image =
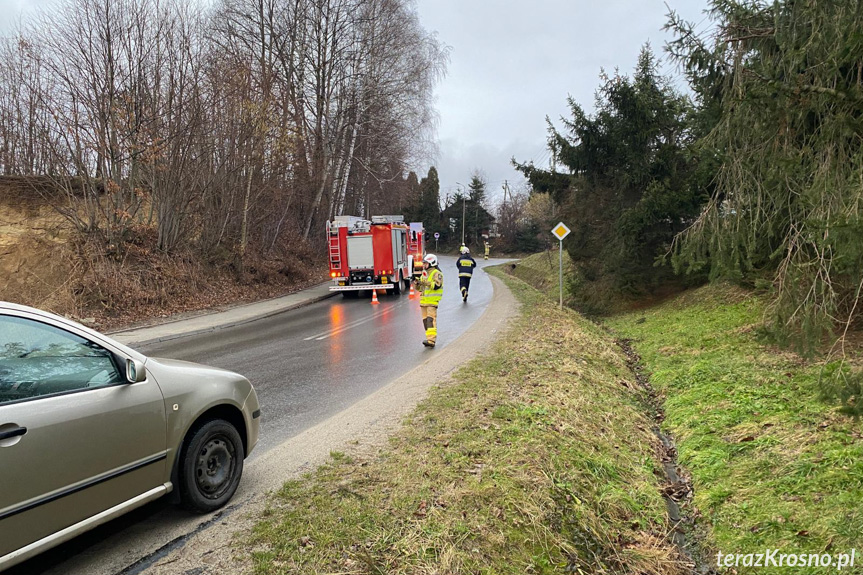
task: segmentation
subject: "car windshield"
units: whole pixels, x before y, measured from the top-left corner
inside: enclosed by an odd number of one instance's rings
[[[97,387],[122,382],[121,375],[110,352],[97,344],[70,332],[33,320],[11,316],[0,316],[0,403],[87,388]]]

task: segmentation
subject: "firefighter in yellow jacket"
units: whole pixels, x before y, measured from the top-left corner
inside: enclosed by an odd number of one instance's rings
[[[437,311],[443,292],[443,274],[438,267],[438,258],[433,254],[427,254],[423,260],[423,272],[417,283],[420,293],[420,304],[423,322],[425,329],[426,340],[423,341],[423,345],[433,348],[436,342],[437,332]]]

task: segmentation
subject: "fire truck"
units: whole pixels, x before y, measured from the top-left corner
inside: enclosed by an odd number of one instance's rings
[[[327,234],[330,274],[335,285],[330,286],[330,291],[342,291],[344,296],[355,295],[358,291],[373,289],[391,290],[396,294],[409,287],[412,276],[416,273],[414,262],[421,273],[423,250],[423,232],[421,223],[406,224],[400,215],[374,216],[369,220],[353,216],[338,216],[327,223]]]

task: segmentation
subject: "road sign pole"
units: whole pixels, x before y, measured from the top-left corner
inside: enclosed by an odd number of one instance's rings
[[[562,247],[563,239],[570,233],[570,229],[562,222],[561,222],[551,230],[552,234],[559,239],[559,304],[561,309],[563,306],[563,269]]]
[[[559,242],[559,289],[560,301],[559,306],[562,310],[563,298],[563,284],[562,261],[562,244],[563,240],[561,239]]]

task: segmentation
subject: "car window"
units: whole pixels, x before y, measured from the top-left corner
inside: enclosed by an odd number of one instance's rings
[[[8,402],[115,384],[125,381],[111,353],[97,344],[77,335],[44,323],[19,317],[0,315],[0,404]]]

